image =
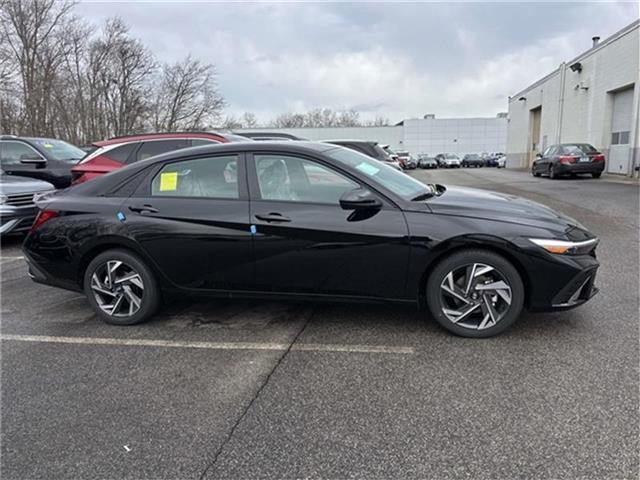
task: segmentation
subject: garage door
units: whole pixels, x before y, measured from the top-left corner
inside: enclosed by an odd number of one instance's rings
[[[632,114],[633,88],[632,88],[613,94],[613,109],[610,144],[608,168],[608,173],[614,173],[625,174],[629,173],[630,149],[630,133],[632,122]]]

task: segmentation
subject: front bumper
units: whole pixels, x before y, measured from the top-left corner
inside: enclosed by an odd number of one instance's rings
[[[552,302],[552,308],[557,309],[566,309],[575,307],[584,303],[597,294],[599,290],[595,286],[595,280],[597,267],[592,268],[578,273],[554,298]]]
[[[0,234],[5,235],[11,233],[25,232],[29,230],[34,221],[38,210],[34,204],[33,206],[21,207],[2,207],[0,210]]]

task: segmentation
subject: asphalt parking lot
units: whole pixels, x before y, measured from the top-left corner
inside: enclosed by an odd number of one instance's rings
[[[511,330],[495,338],[476,340],[453,337],[413,308],[223,301],[172,304],[154,321],[139,326],[118,328],[100,323],[81,295],[34,284],[28,279],[18,239],[5,239],[2,246],[2,325],[1,329],[2,445],[1,472],[4,479],[69,478],[638,478],[639,334],[638,185],[599,179],[538,180],[524,172],[483,168],[411,172],[421,180],[480,187],[519,195],[547,204],[581,221],[602,238],[598,253],[602,264],[597,283],[602,292],[586,305],[566,313],[524,315]]]

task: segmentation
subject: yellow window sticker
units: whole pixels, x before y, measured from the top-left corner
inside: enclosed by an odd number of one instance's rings
[[[46,148],[50,149],[54,147],[53,145],[49,143],[47,143],[43,144],[43,147]]]
[[[178,172],[168,172],[164,173],[161,173],[160,178],[160,187],[159,189],[161,192],[166,191],[173,191],[177,190]]]

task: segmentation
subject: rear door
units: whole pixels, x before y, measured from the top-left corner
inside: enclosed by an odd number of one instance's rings
[[[409,249],[406,224],[403,213],[389,201],[381,197],[384,206],[378,210],[357,212],[342,209],[338,201],[343,193],[363,185],[318,159],[284,153],[256,153],[248,159],[248,169],[251,198],[250,212],[251,222],[255,225],[254,248],[256,276],[256,288],[272,292],[390,298],[400,298],[404,296]]]
[[[125,202],[124,209],[130,234],[148,253],[166,276],[175,284],[184,288],[202,290],[243,290],[252,289],[254,280],[249,223],[249,207],[246,181],[244,155],[237,152],[193,158],[187,158],[162,164],[153,169],[139,187],[137,192]]]

